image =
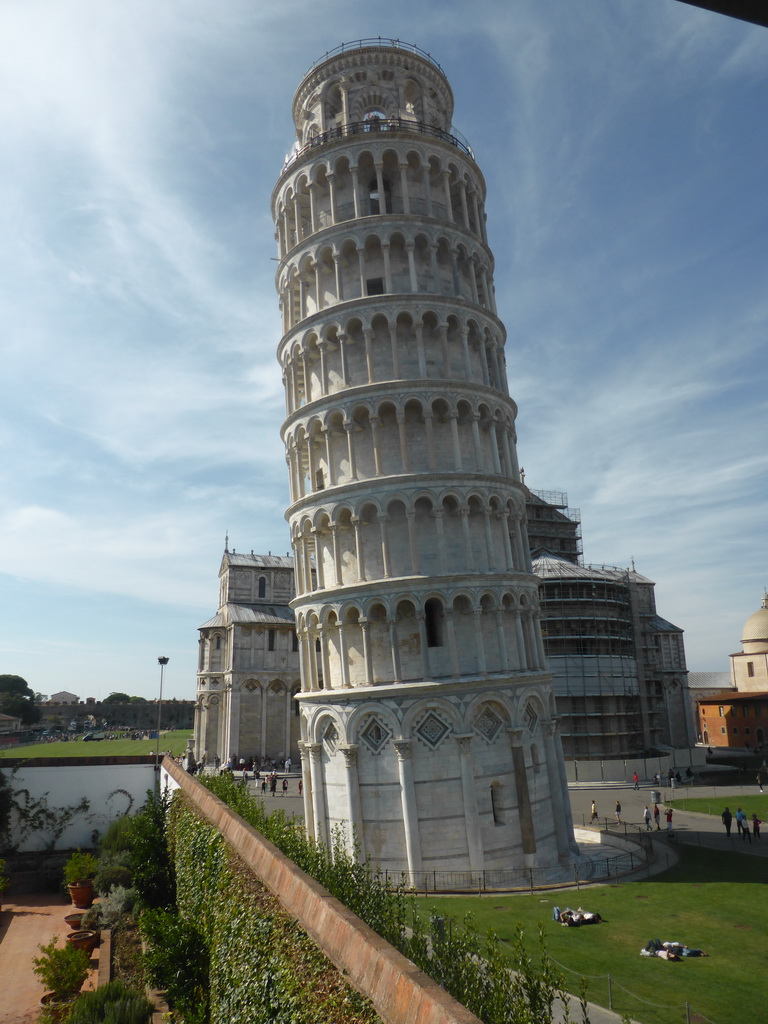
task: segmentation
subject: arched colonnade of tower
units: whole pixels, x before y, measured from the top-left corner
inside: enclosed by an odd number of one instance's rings
[[[374,314],[354,308],[345,317],[304,322],[300,331],[290,331],[284,336],[278,354],[282,366],[288,414],[294,414],[303,406],[338,392],[398,380],[423,381],[428,380],[463,381],[491,389],[508,397],[503,329],[495,318],[443,308],[438,302],[414,311],[389,303],[378,307]]]
[[[322,612],[298,613],[296,625],[303,675],[309,691],[338,688],[344,689],[463,676],[483,678],[501,673],[543,672],[546,664],[540,632],[536,628],[538,608],[529,593],[510,587],[500,595],[494,590],[455,585],[436,590],[428,584],[407,589],[401,584],[390,591],[343,601],[325,603]]]
[[[393,490],[384,500],[361,493],[355,502],[348,489],[344,497],[318,505],[293,521],[291,538],[295,556],[297,596],[339,587],[410,577],[441,577],[472,570],[476,574],[530,573],[530,562],[524,516],[512,498],[505,500],[490,489],[453,486],[428,492],[421,481],[418,488]]]
[[[393,399],[387,391],[368,390],[364,399],[341,407],[329,403],[325,409],[314,409],[311,415],[296,418],[283,429],[292,503],[325,489],[383,477],[411,475],[435,475],[448,465],[452,473],[518,478],[514,422],[505,406],[487,401],[484,395],[458,394],[427,388],[413,388]]]
[[[314,238],[325,229],[385,213],[438,220],[478,240],[488,255],[483,194],[484,187],[479,170],[455,159],[451,153],[430,151],[412,138],[386,138],[386,121],[379,120],[380,128],[362,126],[353,136],[368,135],[365,147],[359,151],[350,146],[299,165],[294,172],[284,175],[273,201],[279,257],[284,260],[303,240]],[[410,125],[401,119],[397,124],[399,132],[408,132]]]

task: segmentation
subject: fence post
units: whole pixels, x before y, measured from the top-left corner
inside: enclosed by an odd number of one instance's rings
[[[686,1024],[691,1024],[690,1008],[690,1004],[687,1002],[685,1003],[686,1017]]]
[[[612,980],[609,972],[608,976],[608,997],[609,1009],[613,1010],[612,985]]]

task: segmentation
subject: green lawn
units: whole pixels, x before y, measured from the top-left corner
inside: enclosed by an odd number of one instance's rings
[[[588,1000],[608,1006],[608,973],[612,982],[614,1009],[646,1024],[686,1024],[685,1002],[690,1003],[692,1024],[707,1019],[715,1024],[755,1024],[768,1020],[768,998],[765,981],[765,953],[768,946],[768,902],[765,883],[768,878],[768,863],[761,858],[682,846],[682,861],[673,869],[646,882],[633,882],[544,895],[425,898],[424,909],[460,920],[471,912],[481,933],[493,929],[505,942],[513,939],[516,922],[523,924],[530,953],[537,954],[539,925],[543,925],[549,954],[560,964],[567,990],[577,993],[581,974],[589,979]],[[678,941],[704,949],[710,957],[685,959],[678,963],[638,955],[650,938]],[[600,913],[605,923],[573,929],[552,921],[552,907],[581,906]]]
[[[680,810],[704,813],[719,817],[727,805],[731,812],[735,816],[737,807],[741,807],[750,819],[753,812],[763,821],[768,821],[768,793],[764,794],[757,793],[753,795],[725,795],[717,797],[675,799],[670,805]],[[735,835],[736,828],[734,820],[733,831]]]
[[[116,740],[88,741],[77,740],[42,743],[0,751],[0,758],[55,758],[153,754],[157,748],[157,740],[145,739],[141,740],[120,739]],[[176,756],[181,755],[187,746],[187,740],[193,735],[191,730],[161,731],[160,749],[164,752],[169,750]]]

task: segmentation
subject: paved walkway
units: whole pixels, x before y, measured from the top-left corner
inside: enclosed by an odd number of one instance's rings
[[[675,842],[687,843],[718,850],[742,853],[768,858],[768,827],[759,841],[747,841],[738,835],[734,819],[731,837],[727,837],[719,815],[725,807],[729,807],[734,817],[742,796],[754,795],[758,792],[755,786],[714,787],[682,786],[673,790],[661,788],[662,799],[659,806],[662,811],[661,826],[665,842],[670,838]],[[622,805],[622,822],[644,827],[643,812],[646,805],[653,811],[652,793],[657,787],[641,784],[639,790],[634,790],[632,783],[599,783],[569,787],[574,822],[577,826],[589,824],[591,803],[594,798],[601,822],[607,822],[611,829],[616,829],[615,806],[618,800]],[[710,798],[714,814],[705,814],[673,810],[673,837],[667,836],[664,812],[666,806],[664,799],[679,800],[687,797]],[[654,836],[661,836],[654,828]]]
[[[57,936],[62,946],[70,929],[64,920],[65,915],[74,910],[71,904],[49,894],[4,898],[0,915],[0,1024],[35,1024],[40,1010],[40,1000],[45,990],[33,971],[32,959],[39,954],[39,946],[50,941],[52,936]],[[85,989],[94,987],[99,954],[98,948],[92,955],[91,964],[94,969],[83,987]]]

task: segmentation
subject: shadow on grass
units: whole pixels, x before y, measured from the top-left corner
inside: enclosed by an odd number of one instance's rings
[[[768,881],[768,862],[762,858],[734,852],[720,851],[678,843],[677,850],[680,860],[675,866],[666,871],[640,883],[648,882],[699,883],[764,883]]]

